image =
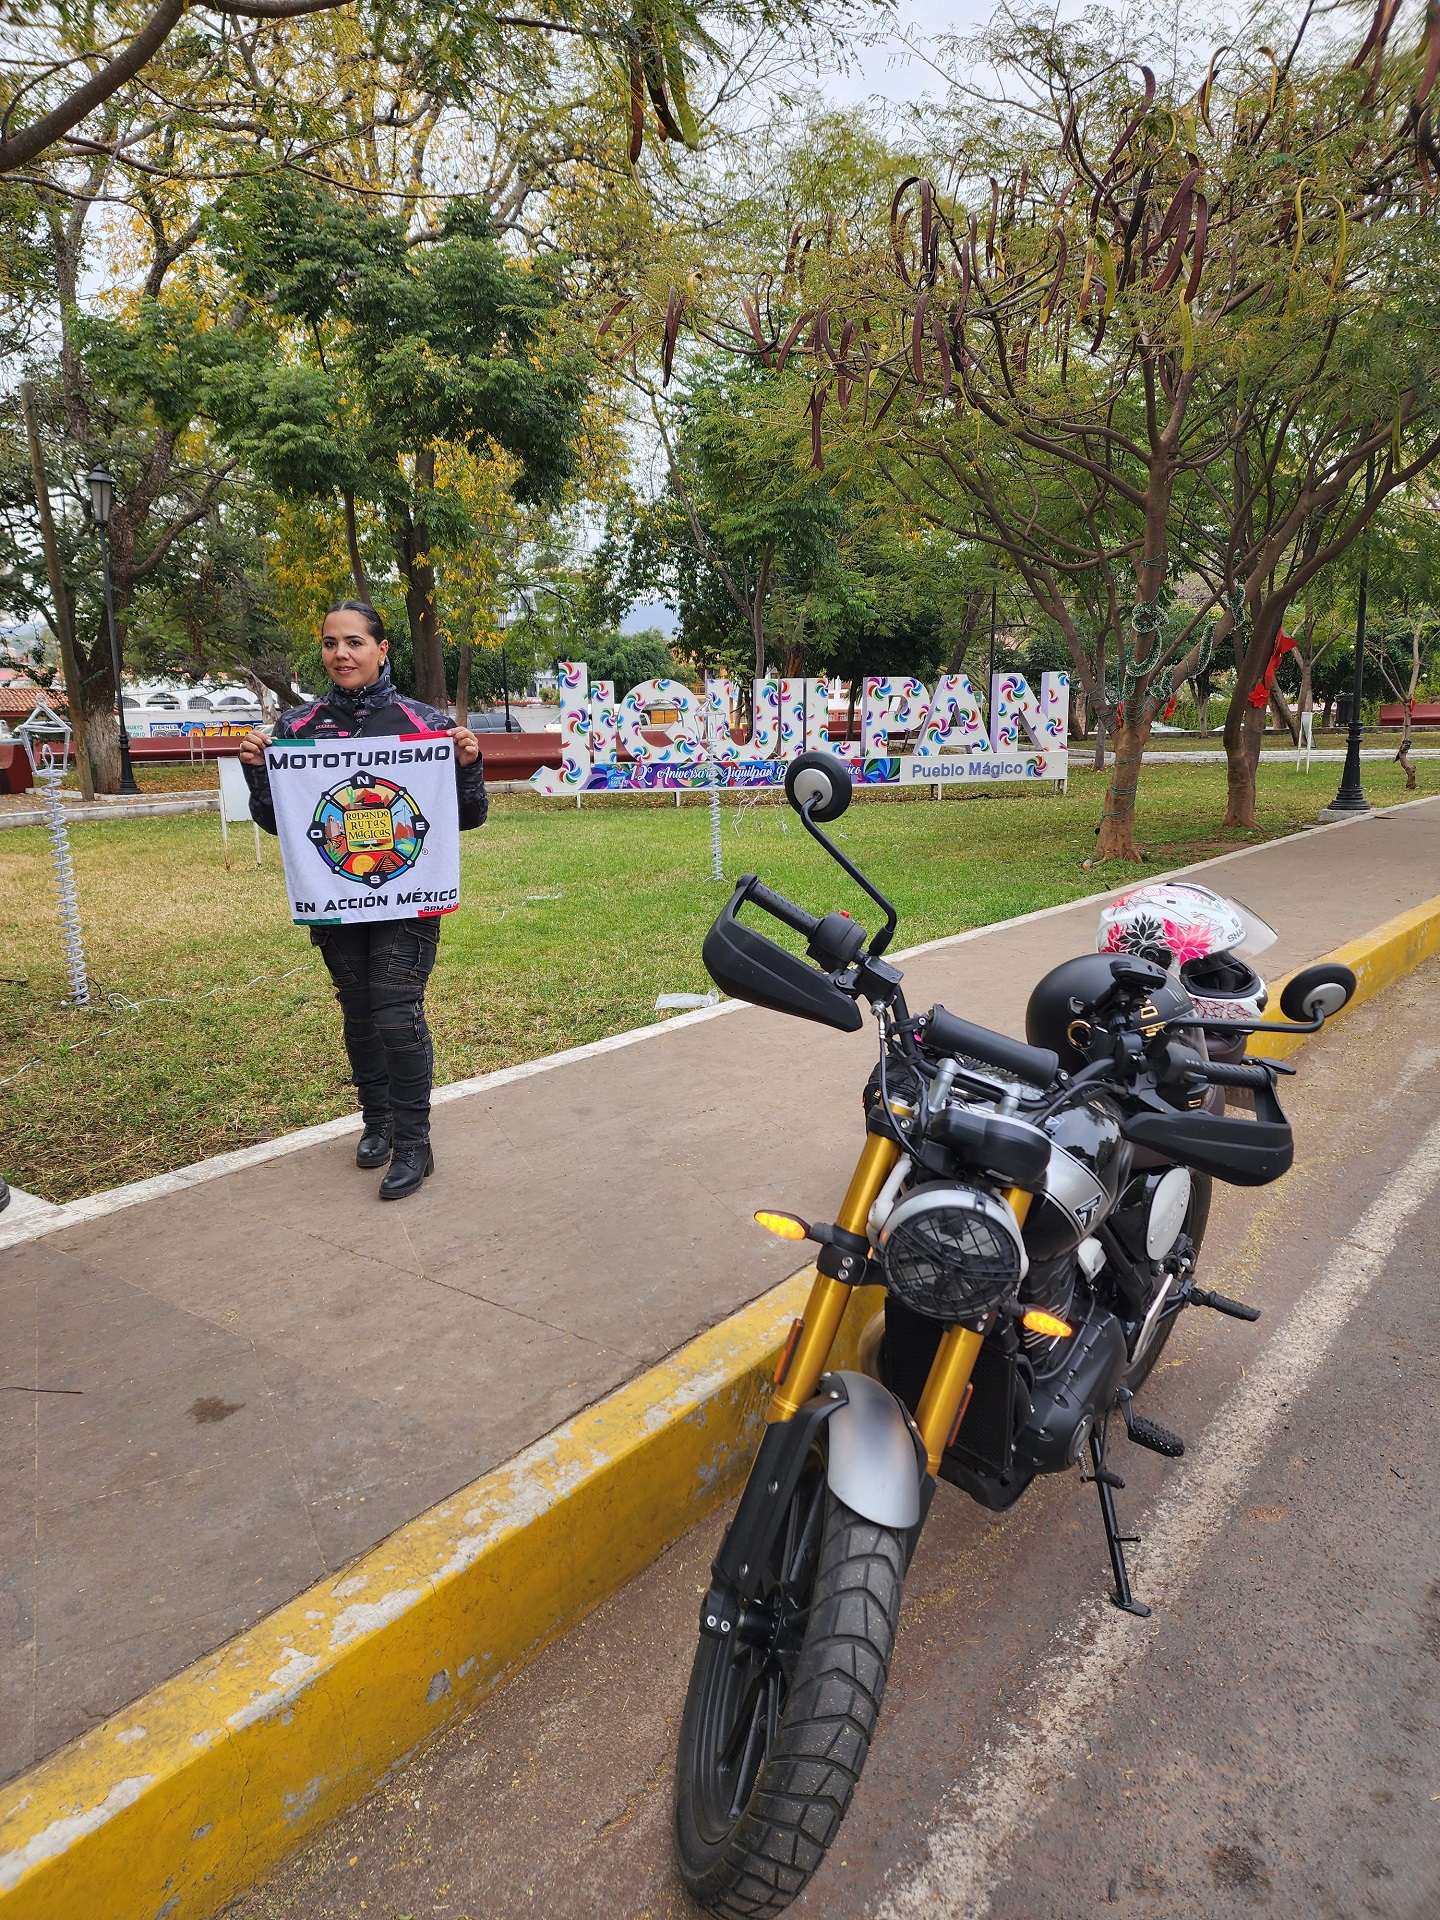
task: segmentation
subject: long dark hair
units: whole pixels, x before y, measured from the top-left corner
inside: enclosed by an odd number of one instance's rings
[[[381,614],[368,602],[357,600],[344,600],[327,609],[324,618],[338,611],[354,611],[362,616],[370,630],[371,636],[377,644],[384,644],[388,639]]]

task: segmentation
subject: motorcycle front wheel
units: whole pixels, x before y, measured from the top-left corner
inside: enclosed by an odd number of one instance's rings
[[[682,1877],[693,1898],[719,1920],[751,1920],[780,1912],[802,1891],[834,1839],[865,1761],[884,1692],[898,1618],[905,1563],[904,1535],[861,1518],[829,1492],[819,1450],[812,1454],[786,1517],[760,1596],[725,1638],[701,1635],[682,1719],[676,1765],[675,1834]]]

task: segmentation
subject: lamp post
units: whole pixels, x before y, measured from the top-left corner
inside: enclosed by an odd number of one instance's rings
[[[119,793],[138,796],[141,792],[134,777],[130,754],[130,744],[124,711],[120,658],[114,614],[108,530],[115,499],[115,481],[103,464],[97,464],[86,477],[93,517],[99,532],[102,562],[103,589],[108,641],[112,662],[121,767]]]
[[[1360,753],[1362,736],[1361,711],[1368,602],[1368,564],[1371,521],[1368,516],[1362,535],[1361,560],[1358,585],[1355,660],[1346,754],[1340,785],[1335,798],[1318,816],[1321,821],[1331,821],[1355,818],[1371,810],[1362,790]],[[1371,455],[1367,463],[1366,480],[1366,505],[1374,492],[1375,458]]]

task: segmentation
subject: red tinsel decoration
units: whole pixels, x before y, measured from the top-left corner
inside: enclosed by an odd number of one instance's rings
[[[1257,709],[1264,709],[1268,704],[1277,669],[1283,657],[1297,645],[1296,640],[1281,631],[1274,649],[1261,680],[1251,691],[1248,697],[1250,705]]]

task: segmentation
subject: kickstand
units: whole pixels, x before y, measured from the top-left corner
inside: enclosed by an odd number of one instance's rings
[[[1112,1489],[1117,1485],[1123,1487],[1124,1482],[1105,1468],[1105,1448],[1108,1415],[1099,1430],[1092,1430],[1089,1440],[1093,1479],[1096,1483],[1115,1583],[1110,1599],[1116,1607],[1140,1618],[1150,1617],[1151,1607],[1135,1599],[1131,1589],[1124,1554],[1124,1545],[1138,1541],[1138,1536],[1123,1536],[1119,1534]]]

